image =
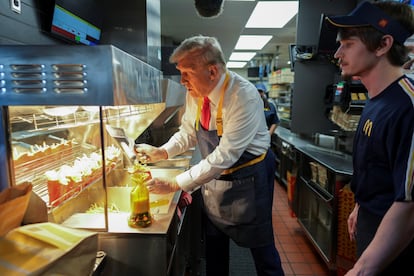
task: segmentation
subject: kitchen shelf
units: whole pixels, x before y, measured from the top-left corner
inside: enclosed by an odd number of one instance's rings
[[[269,92],[269,98],[273,99],[276,106],[277,113],[280,120],[284,127],[290,128],[291,111],[292,105],[292,91],[293,83],[285,83],[275,82],[275,78],[273,78],[274,82],[269,82],[271,85]]]

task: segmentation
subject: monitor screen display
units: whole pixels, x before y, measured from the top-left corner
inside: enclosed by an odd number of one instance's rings
[[[51,27],[51,33],[57,37],[73,43],[88,45],[94,45],[99,44],[103,19],[103,14],[99,6],[99,1],[95,0],[72,1],[68,0],[56,0],[53,15]]]
[[[295,64],[297,57],[297,49],[296,44],[291,44],[287,47],[289,47],[289,55],[291,71],[292,71],[293,73]]]
[[[247,68],[247,75],[249,78],[253,78],[257,77],[255,78],[259,77],[259,67],[255,66],[257,67],[251,67]]]

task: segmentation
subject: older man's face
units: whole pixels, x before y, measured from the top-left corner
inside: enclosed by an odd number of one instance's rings
[[[210,71],[212,65],[204,64],[196,59],[189,55],[178,61],[176,68],[180,71],[181,75],[181,82],[187,89],[191,96],[196,97],[202,97],[207,96],[214,87],[216,83],[212,77],[211,70]]]

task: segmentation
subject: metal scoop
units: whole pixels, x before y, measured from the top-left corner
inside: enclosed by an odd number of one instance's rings
[[[132,147],[133,145],[130,144],[130,139],[127,137],[123,128],[110,126],[111,125],[106,125],[106,131],[107,129],[109,135],[115,139],[119,144],[123,150],[124,152],[132,162],[136,160],[136,155]]]

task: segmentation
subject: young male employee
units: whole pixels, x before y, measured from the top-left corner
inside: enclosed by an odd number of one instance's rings
[[[364,2],[348,15],[331,17],[327,20],[338,28],[338,38],[340,45],[334,56],[338,58],[343,77],[358,76],[368,91],[369,98],[363,110],[355,135],[353,151],[353,160],[354,170],[351,187],[355,195],[356,204],[348,220],[348,228],[351,240],[356,238],[358,255],[358,259],[354,266],[346,275],[350,276],[357,275],[412,275],[414,256],[414,123],[414,81],[403,74],[403,64],[407,61],[408,48],[403,44],[414,32],[414,18],[412,9],[407,5],[395,2]]]

